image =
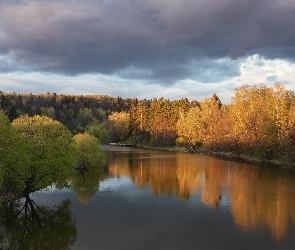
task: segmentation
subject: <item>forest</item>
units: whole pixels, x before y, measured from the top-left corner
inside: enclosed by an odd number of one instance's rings
[[[57,121],[66,126],[74,135],[86,132],[96,137],[102,145],[112,142],[122,142],[138,146],[161,147],[183,147],[195,150],[220,151],[251,155],[264,159],[283,159],[294,163],[295,137],[295,96],[293,91],[289,90],[282,84],[276,83],[270,87],[263,84],[251,86],[245,85],[235,89],[230,104],[222,104],[216,93],[201,101],[190,101],[186,98],[171,101],[163,98],[148,100],[140,100],[133,98],[112,97],[104,95],[93,95],[79,96],[50,93],[34,95],[32,94],[0,93],[0,106],[11,122],[25,115],[29,117],[37,116],[45,116]]]

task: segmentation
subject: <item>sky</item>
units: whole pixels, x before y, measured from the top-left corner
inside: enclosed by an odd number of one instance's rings
[[[96,94],[104,94],[116,97],[148,99],[163,97],[172,100],[186,98],[200,101],[216,92],[223,103],[230,103],[234,89],[246,84],[251,85],[264,84],[271,87],[276,82],[283,84],[290,90],[295,90],[295,0],[289,0],[0,0],[0,91],[5,92],[27,93]]]

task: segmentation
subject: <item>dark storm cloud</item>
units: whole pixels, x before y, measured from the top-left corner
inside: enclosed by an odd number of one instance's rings
[[[295,34],[294,30],[295,18],[295,4],[294,0],[188,0],[62,0],[16,0],[10,1],[0,0],[0,71],[4,72],[12,69],[11,65],[15,65],[14,70],[22,70],[27,67],[34,71],[51,72],[69,75],[89,73],[113,74],[126,78],[150,79],[169,84],[179,80],[187,78],[210,82],[213,76],[225,79],[239,74],[239,69],[228,61],[219,63],[217,59],[228,58],[234,59],[254,54],[258,54],[267,58],[280,58],[295,61]],[[4,60],[8,55],[11,61]]]

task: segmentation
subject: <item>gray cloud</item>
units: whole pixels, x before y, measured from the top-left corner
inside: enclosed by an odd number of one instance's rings
[[[141,79],[149,80],[154,83],[171,84],[178,80],[187,79],[193,79],[204,82],[214,82],[238,75],[240,71],[236,65],[239,61],[232,61],[227,58],[236,59],[251,55],[258,54],[266,58],[280,58],[295,61],[295,34],[293,30],[295,21],[295,2],[291,0],[209,0],[205,1],[197,0],[123,0],[119,1],[111,0],[19,0],[10,1],[0,0],[0,56],[0,72],[29,69],[41,72],[51,72],[66,75],[76,75],[86,73],[114,74],[122,78]],[[227,57],[225,61],[217,61]],[[6,60],[8,56],[10,61]]]

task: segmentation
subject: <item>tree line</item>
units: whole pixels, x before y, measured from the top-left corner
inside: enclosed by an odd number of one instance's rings
[[[163,147],[179,146],[188,148],[210,150],[227,151],[239,154],[248,154],[267,159],[283,157],[291,161],[295,160],[293,154],[295,147],[295,99],[294,92],[286,89],[284,85],[276,83],[270,88],[263,84],[251,86],[244,85],[234,90],[231,103],[227,105],[222,104],[216,93],[201,101],[189,101],[185,98],[171,101],[163,98],[148,100],[139,100],[135,98],[124,99],[98,95],[84,96],[58,95],[49,93],[42,95],[8,94],[0,93],[0,105],[11,121],[23,114],[47,116],[64,124],[75,134],[86,132],[96,137],[103,144],[111,142],[124,142],[130,144],[142,146]]]
[[[11,122],[14,119],[26,114],[29,116],[38,115],[43,116],[47,116],[64,124],[74,133],[84,132],[86,126],[95,120],[101,122],[107,119],[108,115],[114,112],[129,111],[131,104],[134,99],[130,98],[124,99],[120,97],[112,97],[105,95],[68,95],[52,93],[40,94],[35,95],[31,94],[4,93],[0,90],[0,105]]]
[[[223,105],[219,98],[215,93],[210,97],[198,102],[195,101],[190,103],[187,99],[172,101],[162,98],[158,99],[153,99],[148,106],[139,101],[132,104],[129,112],[114,112],[109,116],[109,120],[113,125],[114,130],[121,140],[128,140],[135,144],[140,145],[158,146],[158,147],[175,145],[210,150],[227,151],[239,154],[244,154],[255,155],[260,158],[270,159],[275,158],[283,158],[291,161],[295,160],[294,149],[295,151],[295,97],[294,92],[286,89],[284,85],[275,82],[274,87],[268,87],[263,84],[253,86],[245,85],[235,89],[230,105]]]

